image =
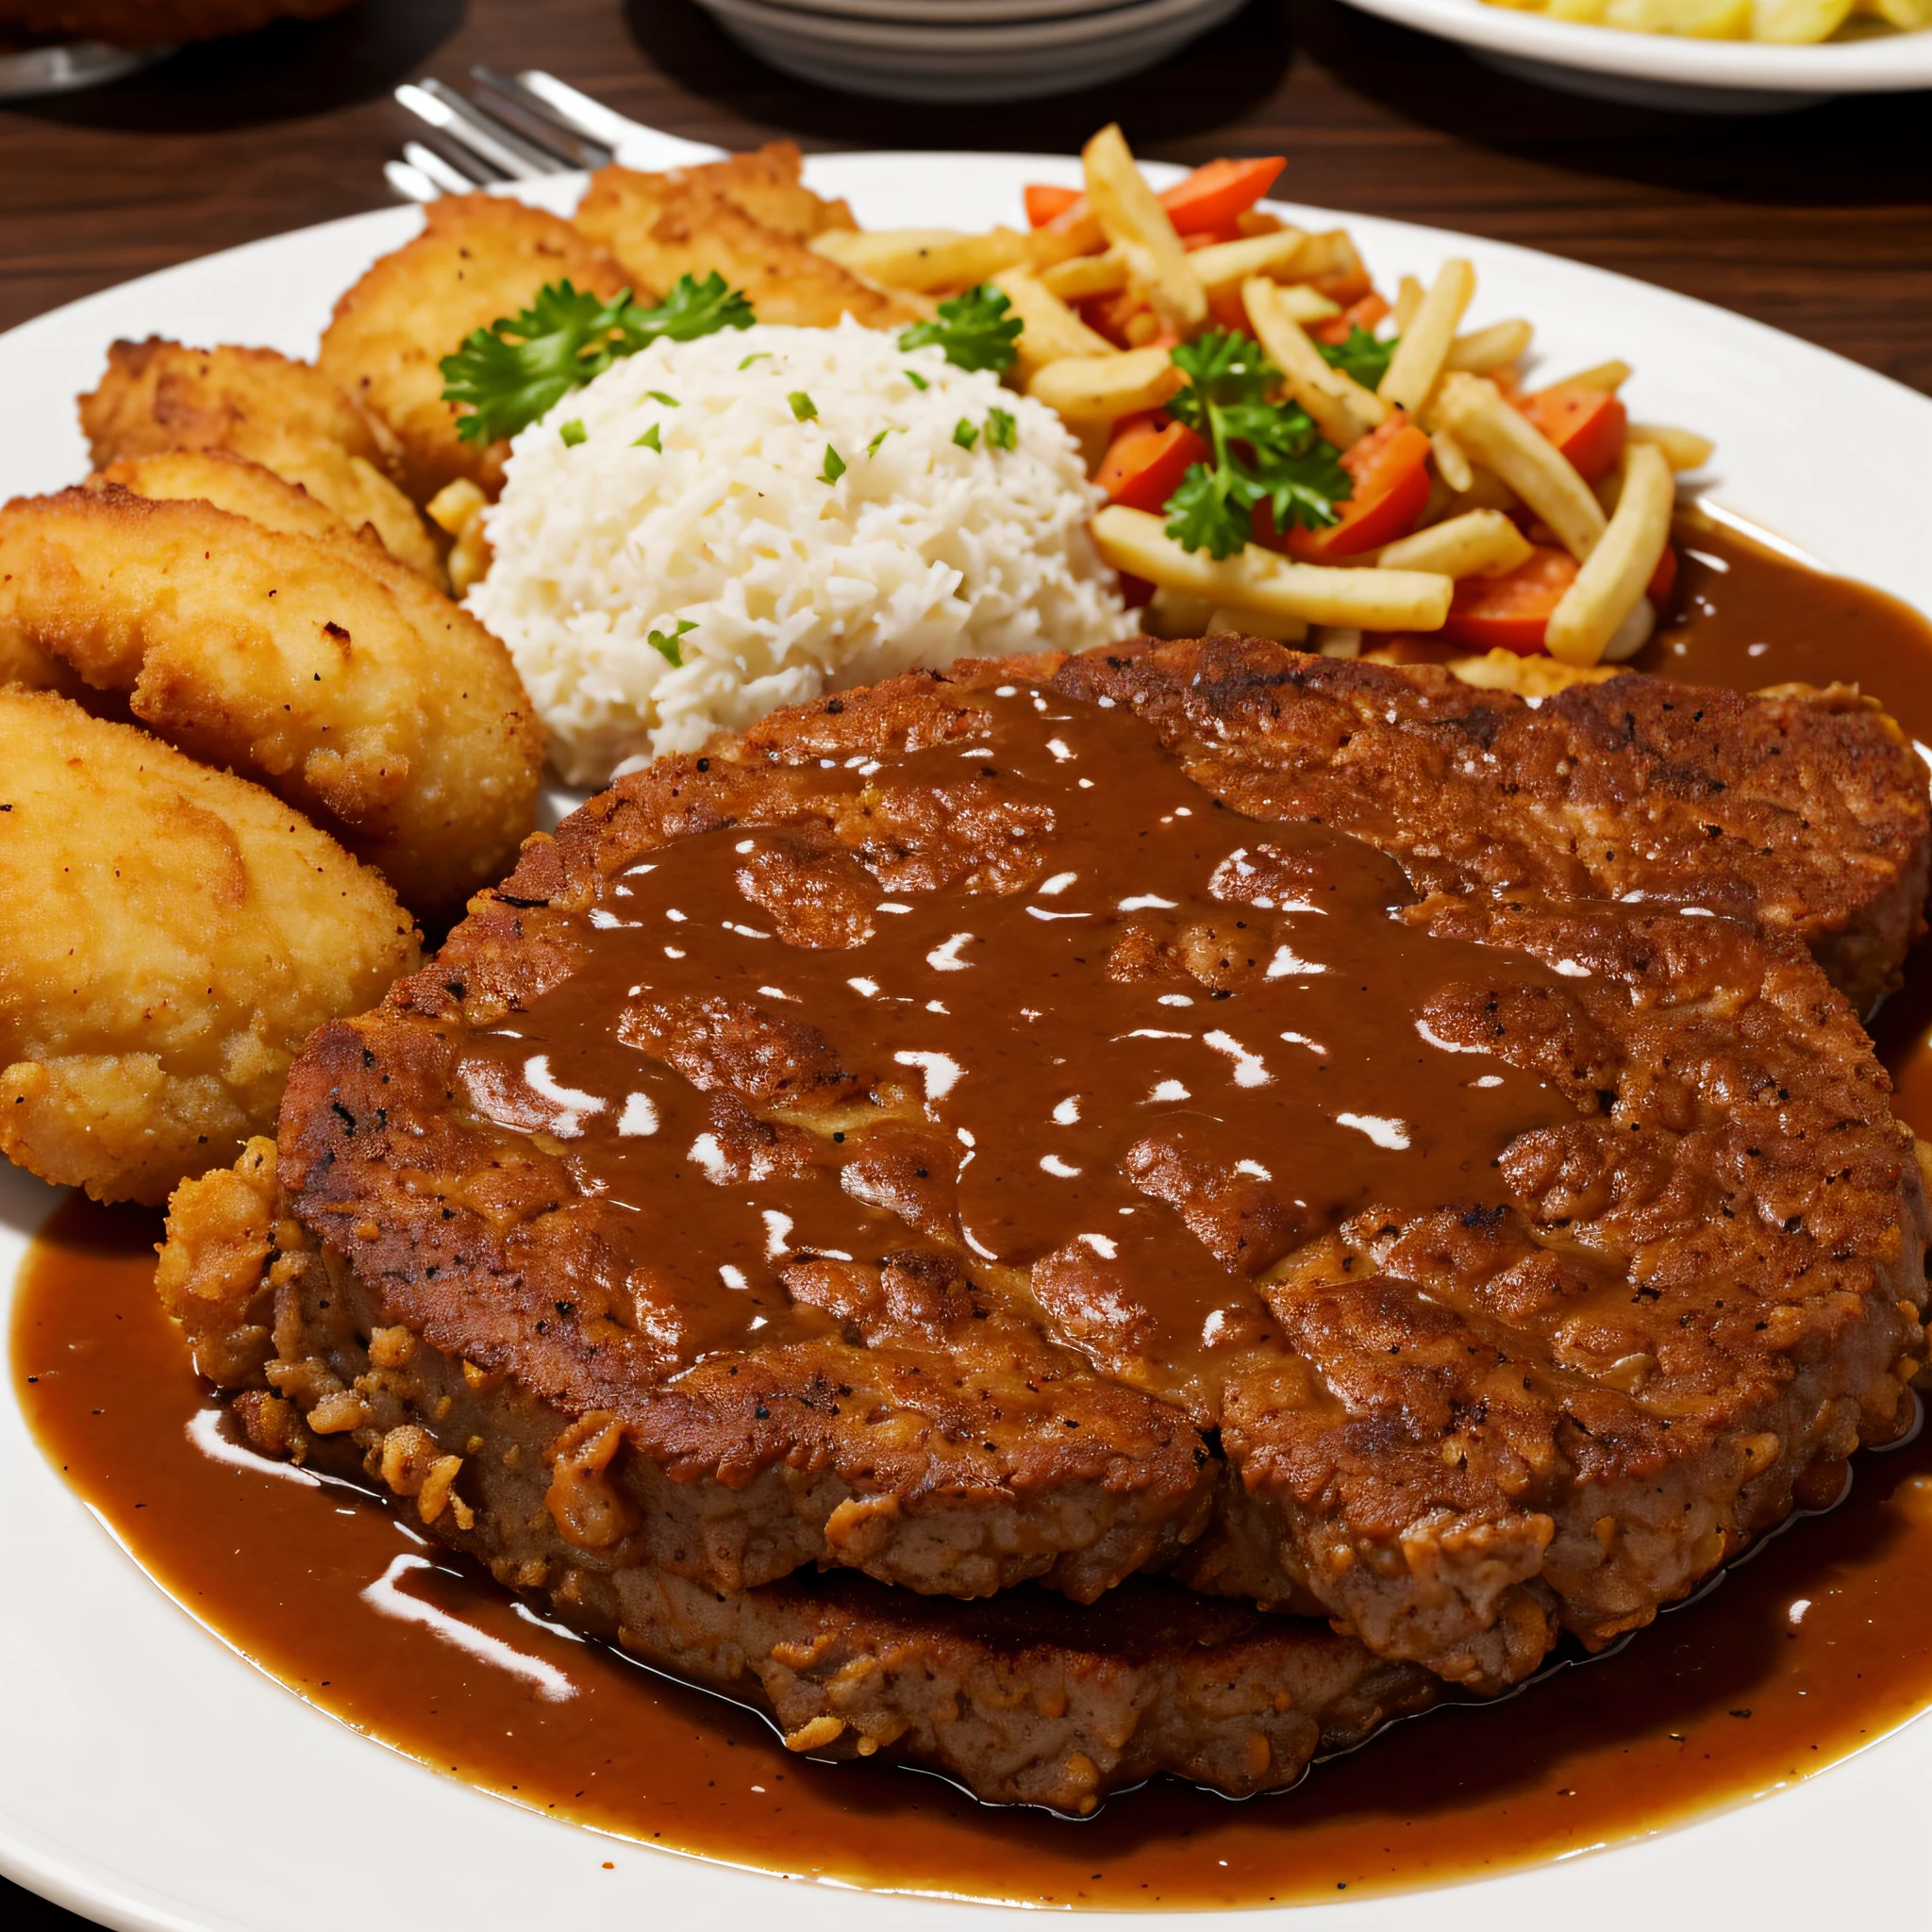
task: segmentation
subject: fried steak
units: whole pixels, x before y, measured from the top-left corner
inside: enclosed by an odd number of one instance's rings
[[[1593,1646],[1645,1622],[1912,1417],[1908,1381],[1924,1358],[1927,1209],[1916,1152],[1854,1009],[1890,985],[1920,919],[1929,847],[1924,775],[1889,719],[1842,695],[1744,697],[1626,676],[1534,707],[1427,671],[1331,661],[1247,640],[958,666],[825,700],[626,778],[565,822],[375,1013],[320,1032],[291,1077],[279,1141],[177,1196],[161,1289],[263,1446],[358,1461],[511,1586],[702,1682],[757,1686],[798,1748],[889,1749],[953,1772],[981,1793],[1081,1806],[1158,1768],[1239,1790],[1289,1781],[1311,1754],[1457,1684],[1481,1692],[1524,1677],[1566,1627]],[[1066,1142],[1041,1141],[1030,1111],[1092,1009],[1112,1052],[1090,1086],[1142,1064],[1163,1112],[1058,1102]],[[1042,1168],[1122,1233],[1041,1234]],[[1011,1057],[973,1001],[998,988],[1043,1030]],[[1158,888],[1090,904],[1084,877],[1145,865]],[[1101,776],[1092,823],[1053,760]],[[1366,1006],[1374,1052],[1324,1043]],[[954,1051],[895,1052],[918,1022]],[[1244,1117],[1262,1158],[1229,1156]],[[1381,1065],[1382,1038],[1424,1041]]]

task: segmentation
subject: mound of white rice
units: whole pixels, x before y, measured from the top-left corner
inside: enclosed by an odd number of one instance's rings
[[[718,727],[744,727],[778,706],[956,657],[1087,647],[1130,631],[1111,575],[1093,551],[1085,525],[1099,502],[1071,435],[1052,409],[1003,389],[993,374],[955,369],[935,347],[903,353],[892,336],[847,322],[832,331],[764,325],[681,343],[660,341],[568,397],[514,441],[504,492],[486,523],[495,558],[467,604],[507,644],[548,727],[557,769],[574,783],[600,783],[626,761],[698,746]],[[1000,448],[995,409],[1012,418],[1014,448]]]

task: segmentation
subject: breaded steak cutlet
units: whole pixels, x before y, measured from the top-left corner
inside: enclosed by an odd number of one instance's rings
[[[1924,929],[1932,819],[1923,767],[1903,731],[1872,701],[1847,689],[1786,688],[1756,695],[1630,675],[1568,689],[1534,707],[1508,691],[1477,690],[1431,666],[1394,667],[1317,658],[1221,639],[1171,644],[1147,640],[1074,660],[1066,675],[1083,697],[1132,704],[1230,807],[1262,817],[1319,818],[1397,857],[1418,891],[1703,908],[1799,940],[1861,1014],[1895,985],[1907,948]]]
[[[504,1381],[421,1344],[407,1327],[369,1328],[359,1296],[331,1291],[345,1275],[317,1249],[279,1255],[279,1314],[258,1292],[277,1214],[275,1144],[263,1139],[238,1163],[182,1189],[160,1279],[165,1304],[185,1323],[204,1369],[231,1381],[258,1367],[270,1318],[283,1360],[307,1364],[300,1377],[279,1376],[292,1400],[257,1388],[236,1404],[255,1445],[352,1475],[368,1467],[433,1534],[482,1555],[503,1585],[552,1602],[571,1623],[666,1671],[766,1711],[793,1749],[824,1759],[883,1756],[952,1774],[990,1802],[1035,1804],[1084,1815],[1108,1794],[1164,1772],[1239,1797],[1292,1785],[1313,1757],[1353,1747],[1388,1720],[1429,1708],[1450,1693],[1418,1665],[1387,1661],[1321,1624],[1183,1591],[1158,1578],[1132,1578],[1091,1607],[1027,1585],[971,1604],[889,1588],[848,1571],[725,1591],[651,1559],[609,1562],[585,1545],[616,1500],[585,1458],[551,1457],[552,1417]],[[353,1431],[312,1435],[299,1419],[331,1399],[364,1418]],[[490,1443],[489,1454],[446,1455],[438,1441]]]
[[[1435,675],[1221,641],[958,666],[821,701],[626,778],[565,822],[375,1014],[325,1028],[293,1071],[281,1116],[276,1256],[208,1267],[185,1202],[170,1241],[175,1280],[210,1279],[190,1334],[224,1379],[274,1392],[276,1440],[348,1439],[378,1474],[396,1440],[443,1471],[437,1533],[503,1559],[524,1532],[491,1502],[485,1468],[541,1437],[551,1521],[587,1575],[643,1566],[731,1594],[815,1563],[929,1594],[977,1597],[1028,1580],[1089,1600],[1141,1571],[1331,1620],[1372,1652],[1481,1690],[1524,1677],[1566,1626],[1592,1645],[1646,1621],[1912,1417],[1908,1381],[1924,1358],[1927,1209],[1915,1148],[1855,1013],[1805,947],[1884,985],[1917,915],[1897,903],[1926,867],[1924,776],[1874,711],[1685,691],[1635,677],[1536,709]],[[439,1418],[454,1374],[490,1407],[488,1424]],[[1803,818],[1840,841],[1823,858],[1784,830]]]

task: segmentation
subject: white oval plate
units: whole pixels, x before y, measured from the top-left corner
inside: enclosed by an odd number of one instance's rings
[[[1556,20],[1476,0],[1347,0],[1349,4],[1404,25],[1464,43],[1507,71],[1550,85],[1632,103],[1697,111],[1760,112],[1805,106],[1840,94],[1932,88],[1932,30],[1874,35],[1848,42],[1792,46],[1639,33]]]
[[[781,1914],[790,1932],[989,1932],[1012,1923],[1003,1909],[797,1883],[668,1855],[554,1823],[425,1770],[306,1706],[228,1651],[147,1581],[43,1459],[8,1392],[0,1408],[0,1872],[125,1932],[528,1932],[531,1925],[745,1925]],[[1794,339],[1669,292],[1523,249],[1388,221],[1286,208],[1312,225],[1348,225],[1383,284],[1461,253],[1479,272],[1475,323],[1522,314],[1537,323],[1543,367],[1554,374],[1621,355],[1638,368],[1627,392],[1638,418],[1687,424],[1719,439],[1712,487],[1726,504],[1827,562],[1932,610],[1932,546],[1923,541],[1924,477],[1932,473],[1932,401]],[[1807,1928],[1842,1917],[1920,1923],[1924,1796],[1932,1788],[1932,1722],[1919,1721],[1825,1774],[1683,1829],[1459,1889],[1245,1915],[1254,1927],[1420,1932],[1479,1923],[1490,1932],[1624,1932],[1630,1926]],[[421,216],[397,208],[281,236],[106,291],[0,336],[0,496],[65,486],[88,467],[71,398],[95,382],[110,340],[157,332],[192,342],[242,341],[311,355],[335,296],[375,257],[409,236]],[[1006,156],[856,155],[813,158],[808,176],[874,226],[1015,222],[1025,180],[1079,182],[1076,161]],[[0,1165],[0,1303],[55,1191]],[[1181,1932],[1208,1932],[1223,1915],[1183,1912],[1166,1919]],[[581,184],[563,180],[531,196],[567,210]]]

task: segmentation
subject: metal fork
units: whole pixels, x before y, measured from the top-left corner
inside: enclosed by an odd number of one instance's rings
[[[648,171],[723,158],[724,150],[651,128],[630,120],[541,70],[525,70],[511,77],[483,65],[470,71],[477,91],[468,96],[434,76],[398,86],[394,97],[425,128],[426,138],[405,142],[401,158],[386,162],[384,174],[392,191],[403,199],[425,204],[441,196],[604,167],[614,161]]]

